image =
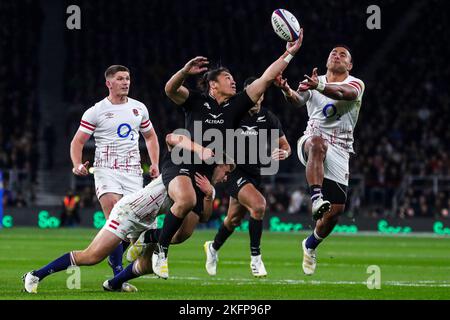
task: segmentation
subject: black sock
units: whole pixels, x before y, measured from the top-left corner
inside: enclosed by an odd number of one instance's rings
[[[231,231],[229,230],[225,227],[224,223],[222,223],[216,235],[213,243],[212,246],[215,250],[219,250],[220,248],[225,242],[228,238],[233,232],[235,230]]]
[[[249,219],[249,224],[250,244],[251,254],[252,256],[256,256],[260,255],[260,245],[262,234],[263,224],[263,220],[257,220],[251,217]]]
[[[168,249],[172,239],[175,234],[180,227],[184,219],[176,217],[171,211],[169,211],[164,220],[163,228],[162,229],[159,237],[158,242],[167,257],[168,251]]]
[[[310,187],[310,191],[311,201],[313,202],[319,198],[322,197],[322,187],[319,185],[311,185]]]
[[[149,243],[157,243],[162,229],[148,229],[144,234],[144,243],[148,244]]]

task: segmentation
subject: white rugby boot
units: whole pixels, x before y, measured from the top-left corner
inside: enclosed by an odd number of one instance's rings
[[[313,249],[306,248],[306,240],[305,238],[302,242],[303,256],[303,262],[302,264],[303,270],[306,275],[310,275],[314,274],[316,267],[317,264],[316,259],[316,251],[317,250]]]
[[[322,218],[324,214],[328,213],[331,209],[331,203],[328,201],[321,198],[317,198],[312,204],[312,216],[314,220],[315,221],[316,221]]]
[[[254,277],[265,277],[267,276],[267,272],[265,268],[264,264],[262,260],[261,255],[257,255],[259,256],[251,256],[251,260],[250,265],[251,270]]]
[[[119,289],[113,289],[110,284],[108,279],[102,284],[103,288],[105,291],[118,292],[137,292],[138,290],[136,287],[126,282],[122,284],[121,288]]]
[[[33,275],[33,271],[32,271],[23,275],[22,278],[24,284],[24,288],[26,292],[36,294],[39,283],[39,278]]]
[[[208,274],[212,276],[216,275],[217,269],[217,263],[219,259],[218,256],[218,251],[217,251],[212,247],[213,241],[206,241],[204,244],[204,248],[206,256],[206,260],[205,267]]]
[[[158,243],[158,247],[159,251],[158,253],[154,252],[152,256],[152,267],[154,274],[163,279],[168,279],[169,275],[168,264],[168,259],[165,255],[164,251],[162,249]]]

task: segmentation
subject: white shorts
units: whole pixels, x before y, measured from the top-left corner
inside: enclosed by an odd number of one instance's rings
[[[115,206],[112,210],[108,219],[103,227],[105,229],[109,231],[114,234],[122,240],[127,241],[139,238],[139,235],[143,232],[149,229],[157,229],[157,220],[153,218],[153,221],[144,222],[137,219],[133,218],[124,210],[122,210],[122,207]]]
[[[127,239],[137,239],[142,232],[148,229],[157,229],[157,216],[161,213],[167,213],[162,211],[162,209],[173,204],[167,194],[167,191],[162,181],[161,175],[145,187],[136,192],[125,196],[116,203],[112,210],[109,218],[104,227],[107,230],[116,235],[123,240]]]
[[[143,187],[143,179],[142,175],[133,174],[108,168],[94,167],[94,176],[96,193],[98,200],[104,193],[114,193],[122,195],[130,194],[142,189]]]
[[[324,177],[330,180],[337,182],[346,186],[348,186],[349,174],[349,153],[329,143],[324,163]],[[298,141],[297,146],[297,150],[298,156],[302,164],[306,166],[306,159],[305,159],[302,151],[302,147],[304,143],[311,135],[303,135]]]

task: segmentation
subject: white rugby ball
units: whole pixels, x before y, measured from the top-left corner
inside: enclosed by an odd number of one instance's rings
[[[294,15],[288,11],[284,9],[277,9],[272,13],[271,20],[273,28],[276,34],[282,39],[288,42],[296,41],[298,39],[300,31],[300,25],[298,21]]]

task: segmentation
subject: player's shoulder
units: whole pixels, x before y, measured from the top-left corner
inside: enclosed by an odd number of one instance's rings
[[[131,106],[135,107],[146,108],[146,105],[142,102],[136,99],[128,97],[128,102]]]
[[[351,75],[350,75],[345,79],[344,83],[348,83],[355,82],[363,86],[364,87],[365,85],[362,79],[356,77]]]

